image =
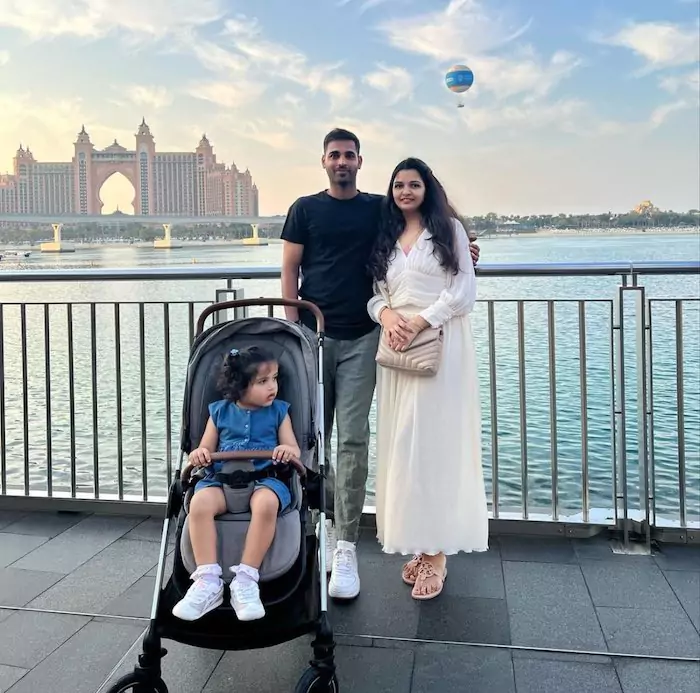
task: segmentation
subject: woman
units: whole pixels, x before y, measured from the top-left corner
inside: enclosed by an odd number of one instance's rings
[[[375,296],[368,302],[368,312],[381,327],[391,349],[402,350],[425,328],[442,326],[444,338],[440,366],[434,376],[417,375],[379,366],[377,377],[377,448],[376,519],[379,539],[385,552],[414,556],[402,569],[402,579],[411,586],[414,599],[431,599],[441,593],[446,573],[446,554],[488,550],[488,516],[481,461],[481,422],[476,360],[469,314],[475,304],[476,286],[467,233],[449,203],[444,190],[426,163],[412,157],[400,163],[392,174],[382,226],[369,264],[375,283]]]

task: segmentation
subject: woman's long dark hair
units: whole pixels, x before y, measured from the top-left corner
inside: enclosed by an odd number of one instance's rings
[[[380,228],[369,263],[369,272],[375,280],[380,281],[385,278],[389,262],[396,249],[396,243],[405,227],[405,220],[403,214],[394,201],[393,192],[394,181],[399,171],[416,170],[421,178],[425,187],[425,197],[420,209],[424,226],[431,234],[435,254],[443,268],[456,275],[460,269],[454,241],[454,219],[459,217],[447,197],[445,190],[426,163],[417,158],[410,157],[400,162],[393,171],[388,190],[383,206]]]

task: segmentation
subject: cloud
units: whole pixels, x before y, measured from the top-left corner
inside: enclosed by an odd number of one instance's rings
[[[646,60],[645,72],[657,69],[691,64],[700,61],[700,43],[698,36],[700,25],[684,25],[661,22],[630,23],[610,37],[597,39],[610,45],[628,48]]]
[[[270,118],[239,119],[225,117],[220,123],[228,132],[242,138],[254,141],[274,150],[281,150],[288,151],[294,149],[297,145],[297,141],[294,136],[295,124],[290,119],[282,117]]]
[[[695,70],[686,73],[664,77],[660,81],[660,86],[670,93],[675,94],[686,91],[690,91],[693,95],[697,97],[700,90],[700,71]]]
[[[579,129],[578,122],[586,107],[583,101],[576,99],[563,99],[550,104],[530,103],[524,102],[518,105],[512,105],[482,108],[474,107],[466,108],[462,111],[463,117],[469,129],[474,132],[483,132],[494,129],[508,129],[520,131],[536,129],[544,127],[553,127],[572,134],[577,133]]]
[[[389,2],[394,2],[397,0],[360,0],[358,10],[359,14],[363,14],[367,11],[374,8]],[[354,1],[352,0],[340,0],[336,3],[338,7],[343,7]]]
[[[10,59],[10,54],[8,51],[4,50],[0,50],[0,67],[7,65]]]
[[[563,80],[569,77],[582,62],[578,57],[567,51],[556,51],[548,61],[542,61],[530,47],[514,57],[480,56],[474,59],[472,63],[476,77],[473,89],[476,94],[481,90],[490,92],[499,99],[505,99],[517,94],[524,93],[531,97],[546,95]]]
[[[425,55],[438,60],[466,59],[505,44],[517,38],[529,28],[530,22],[516,26],[507,24],[505,17],[487,12],[477,0],[450,0],[446,7],[441,10],[408,17],[396,17],[381,23],[377,28],[395,49]]]
[[[292,47],[266,40],[257,20],[240,15],[226,20],[221,38],[226,43],[200,40],[194,31],[180,37],[180,49],[193,53],[203,67],[211,71],[226,75],[226,79],[243,80],[243,83],[252,83],[258,75],[261,84],[268,82],[271,75],[299,86],[312,93],[322,93],[329,96],[333,110],[346,105],[353,97],[352,90],[354,82],[351,77],[339,71],[342,66],[340,62],[322,65],[311,64],[304,53]]]
[[[654,109],[651,114],[649,120],[649,124],[652,129],[658,128],[665,123],[669,116],[676,112],[687,109],[690,105],[686,100],[679,100],[677,101],[662,105]]]
[[[0,26],[18,29],[33,39],[69,35],[93,39],[103,37],[114,31],[123,32],[134,36],[160,38],[170,33],[188,28],[206,25],[224,16],[220,0],[117,0],[0,0]]]
[[[150,110],[158,110],[168,106],[172,103],[173,97],[165,87],[141,85],[132,85],[125,87],[119,87],[120,91],[123,91],[133,104],[143,107]]]
[[[236,81],[215,81],[202,84],[198,83],[190,87],[187,92],[191,97],[210,102],[228,109],[239,109],[251,105],[261,97],[267,87],[257,82],[242,80]]]
[[[376,70],[363,76],[363,82],[376,90],[384,92],[389,96],[389,102],[393,104],[410,97],[413,91],[414,85],[412,75],[407,69],[400,67],[392,67],[379,63]]]

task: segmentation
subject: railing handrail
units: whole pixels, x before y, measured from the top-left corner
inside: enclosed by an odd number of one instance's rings
[[[280,266],[194,266],[167,266],[163,267],[112,268],[34,269],[0,271],[0,282],[69,282],[90,280],[97,281],[152,281],[177,279],[192,280],[249,279],[268,279],[279,278],[281,271]],[[629,261],[595,263],[536,263],[480,264],[476,269],[478,276],[483,277],[604,276],[692,274],[700,274],[700,261],[633,262]]]

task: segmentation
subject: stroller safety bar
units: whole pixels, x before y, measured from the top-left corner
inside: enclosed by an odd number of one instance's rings
[[[264,460],[268,460],[272,458],[273,450],[257,450],[253,451],[232,451],[211,453],[211,457],[212,461],[229,461]],[[303,477],[306,473],[306,467],[300,461],[292,459],[289,462],[297,471]]]
[[[199,316],[196,327],[196,336],[198,336],[203,332],[206,319],[212,314],[223,310],[254,306],[287,306],[306,309],[314,315],[317,327],[316,331],[318,335],[323,335],[325,329],[323,312],[314,304],[308,301],[302,300],[274,298],[269,299],[261,297],[256,299],[246,299],[234,300],[216,303],[206,307]]]

